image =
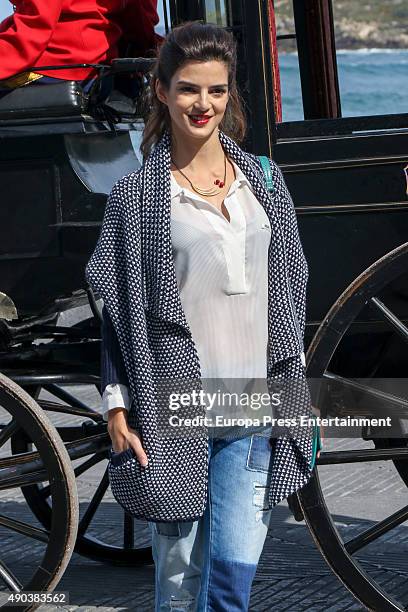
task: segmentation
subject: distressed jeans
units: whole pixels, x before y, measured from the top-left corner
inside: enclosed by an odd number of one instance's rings
[[[251,587],[267,533],[271,513],[266,504],[271,473],[272,455],[269,442],[270,430],[231,440],[209,438],[209,472],[207,505],[204,514],[199,520],[190,522],[150,523],[152,538],[152,549],[155,566],[155,612],[244,612],[248,610]]]

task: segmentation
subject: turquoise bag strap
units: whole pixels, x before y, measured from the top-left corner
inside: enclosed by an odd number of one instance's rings
[[[272,173],[269,160],[267,156],[261,156],[261,155],[257,157],[260,161],[264,174],[268,191],[272,191],[273,189],[273,182]]]
[[[320,437],[320,429],[318,425],[316,420],[315,415],[311,415],[314,421],[313,426],[312,454],[310,466],[311,471],[315,467],[316,456],[318,451],[323,449],[323,445],[322,441]]]
[[[312,451],[312,456],[310,465],[310,469],[313,469],[315,465],[316,457],[318,451],[323,449],[323,445],[320,436],[320,429],[315,418],[314,419],[313,428]],[[266,184],[268,191],[273,191],[273,180],[271,168],[269,160],[267,156],[258,156],[264,173]]]

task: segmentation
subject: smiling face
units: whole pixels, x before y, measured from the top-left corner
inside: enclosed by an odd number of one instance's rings
[[[228,79],[228,66],[222,61],[213,60],[205,62],[191,61],[186,63],[173,74],[168,91],[160,81],[156,79],[156,94],[160,101],[167,105],[171,121],[173,133],[186,137],[197,139],[207,139],[214,131],[222,121],[229,98]]]

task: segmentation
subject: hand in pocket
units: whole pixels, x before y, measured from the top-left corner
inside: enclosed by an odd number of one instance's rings
[[[108,416],[108,432],[112,442],[112,448],[115,453],[119,453],[124,451],[131,447],[133,450],[137,459],[141,465],[145,467],[148,463],[148,459],[142,444],[142,440],[138,431],[130,427],[127,422],[127,410],[119,408],[110,410]]]

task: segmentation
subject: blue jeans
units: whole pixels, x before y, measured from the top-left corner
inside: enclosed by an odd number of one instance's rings
[[[155,612],[244,612],[248,610],[251,587],[267,533],[271,512],[266,506],[272,463],[272,452],[269,442],[270,430],[231,440],[211,438],[209,442],[209,472],[207,505],[204,514],[199,520],[191,522],[151,523],[153,557],[155,562]]]

